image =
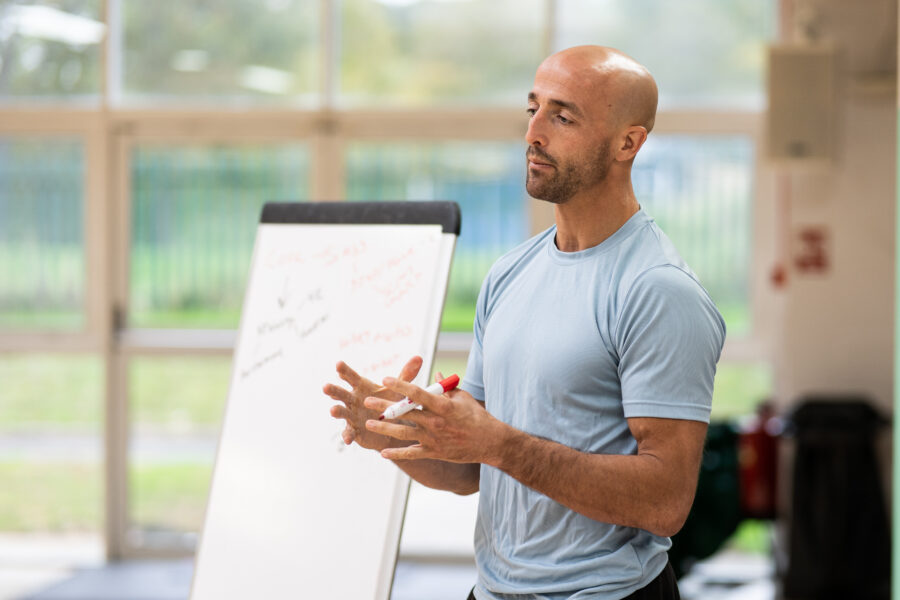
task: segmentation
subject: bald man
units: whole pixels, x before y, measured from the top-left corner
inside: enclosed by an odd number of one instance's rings
[[[412,358],[398,378],[385,378],[390,397],[372,397],[375,386],[341,362],[337,370],[352,390],[328,385],[324,391],[344,404],[333,407],[332,416],[346,421],[345,440],[378,450],[424,485],[463,494],[480,491],[475,546],[478,580],[469,597],[477,600],[679,598],[667,553],[670,537],[684,524],[693,500],[710,409],[715,369],[725,337],[724,323],[712,301],[661,230],[638,204],[631,183],[631,166],[654,124],[658,88],[647,70],[628,56],[607,47],[581,46],[553,54],[540,65],[528,98],[527,192],[554,205],[556,225],[500,257],[487,276],[477,302],[473,343],[461,389],[446,395],[431,395],[410,383],[422,362]],[[404,394],[424,406],[395,422],[378,421],[375,416]]]

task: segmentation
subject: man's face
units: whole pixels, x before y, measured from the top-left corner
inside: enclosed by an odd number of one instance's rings
[[[609,168],[610,140],[605,140],[591,153],[589,148],[583,152],[573,152],[571,157],[561,150],[555,157],[544,151],[538,146],[530,145],[526,153],[528,164],[526,179],[526,189],[531,197],[557,204],[565,203],[579,191],[601,183],[606,177]]]
[[[603,95],[597,93],[595,82],[577,73],[564,61],[550,61],[541,65],[536,75],[534,87],[528,98],[528,111],[531,116],[526,139],[529,145],[526,153],[527,163],[526,189],[532,197],[557,204],[565,203],[580,192],[599,186],[607,176],[611,162],[611,136],[603,132],[608,132],[607,113],[604,109]]]

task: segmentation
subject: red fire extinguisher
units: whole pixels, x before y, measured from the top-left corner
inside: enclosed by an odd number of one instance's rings
[[[756,416],[743,427],[738,437],[739,491],[741,512],[745,518],[766,519],[775,519],[777,506],[777,486],[778,440],[783,428],[781,419],[776,416],[774,408],[771,403],[765,402],[759,405]]]

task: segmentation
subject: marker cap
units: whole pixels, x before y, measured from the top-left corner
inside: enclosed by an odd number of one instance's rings
[[[442,386],[444,393],[454,389],[458,386],[460,380],[458,375],[454,374],[438,382]]]

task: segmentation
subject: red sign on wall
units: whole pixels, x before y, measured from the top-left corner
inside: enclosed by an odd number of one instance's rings
[[[799,274],[824,274],[829,270],[831,258],[830,237],[828,229],[823,226],[805,226],[796,230],[794,238],[793,265]]]

